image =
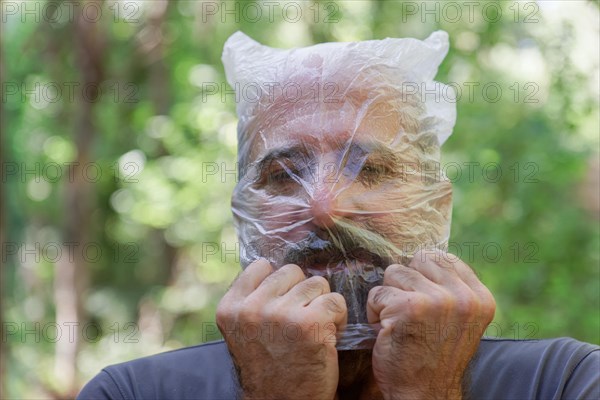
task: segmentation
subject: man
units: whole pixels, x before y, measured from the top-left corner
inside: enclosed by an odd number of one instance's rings
[[[450,133],[456,117],[452,98],[436,96],[428,99],[426,93],[448,93],[445,87],[432,80],[449,47],[446,33],[436,32],[426,40],[394,39],[345,44],[331,43],[286,51],[264,47],[238,32],[226,42],[223,58],[229,82],[238,92],[240,178],[231,202],[242,247],[242,271],[218,306],[216,319],[225,340],[108,367],[84,388],[79,398],[184,398],[395,399],[524,398],[596,398],[600,397],[599,348],[569,339],[522,341],[480,339],[495,312],[494,298],[466,263],[440,250],[449,238],[451,185],[432,168],[439,160],[439,148]]]

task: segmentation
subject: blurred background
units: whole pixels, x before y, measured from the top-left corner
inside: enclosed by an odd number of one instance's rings
[[[312,1],[232,2],[190,1],[78,1],[1,1],[1,164],[2,168],[1,241],[2,398],[61,398],[72,396],[105,365],[220,338],[214,324],[214,309],[240,267],[229,201],[236,178],[236,129],[235,98],[225,80],[220,57],[224,41],[239,29],[264,44],[286,48],[322,42],[408,37],[423,39],[436,29],[449,31],[451,49],[436,78],[458,90],[458,119],[453,135],[443,147],[442,169],[454,183],[454,208],[450,250],[470,264],[496,296],[499,310],[487,333],[491,337],[534,338],[565,336],[600,343],[599,114],[599,2],[572,1],[488,2]]]

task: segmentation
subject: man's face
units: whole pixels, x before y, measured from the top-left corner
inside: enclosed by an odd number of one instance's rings
[[[404,112],[388,97],[359,96],[347,102],[275,104],[256,117],[247,134],[251,135],[241,151],[246,151],[251,165],[236,187],[233,199],[233,207],[247,260],[251,261],[258,256],[266,258],[277,267],[290,263],[299,265],[307,275],[322,275],[328,279],[333,290],[342,293],[348,304],[348,323],[366,323],[366,298],[371,287],[381,284],[384,269],[390,264],[403,261],[421,244],[439,244],[446,239],[450,215],[450,188],[448,182],[429,182],[421,172],[423,161],[428,158],[417,133],[416,119]]]

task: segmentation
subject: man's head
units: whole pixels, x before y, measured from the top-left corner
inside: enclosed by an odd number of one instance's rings
[[[287,51],[266,48],[239,33],[230,38],[224,52],[224,61],[229,81],[242,96],[237,110],[241,121],[238,126],[240,179],[232,197],[232,206],[241,243],[243,267],[258,257],[264,257],[277,267],[290,263],[300,265],[307,275],[322,275],[328,278],[333,290],[343,294],[348,304],[348,323],[365,323],[366,317],[364,306],[369,289],[380,283],[384,268],[393,263],[405,261],[418,247],[443,245],[448,240],[451,205],[451,189],[449,183],[438,176],[439,148],[454,123],[454,116],[447,104],[437,105],[441,112],[422,95],[421,84],[429,84],[447,50],[447,40],[442,32],[424,42],[406,39],[391,39],[353,44],[334,43]]]

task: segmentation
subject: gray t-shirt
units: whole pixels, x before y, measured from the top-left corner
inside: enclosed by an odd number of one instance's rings
[[[600,347],[567,338],[536,340],[516,340],[483,338],[470,368],[471,391],[466,396],[471,399],[600,399]],[[235,399],[236,383],[233,366],[224,341],[218,341],[164,353],[127,362],[105,368],[85,386],[77,399]]]

